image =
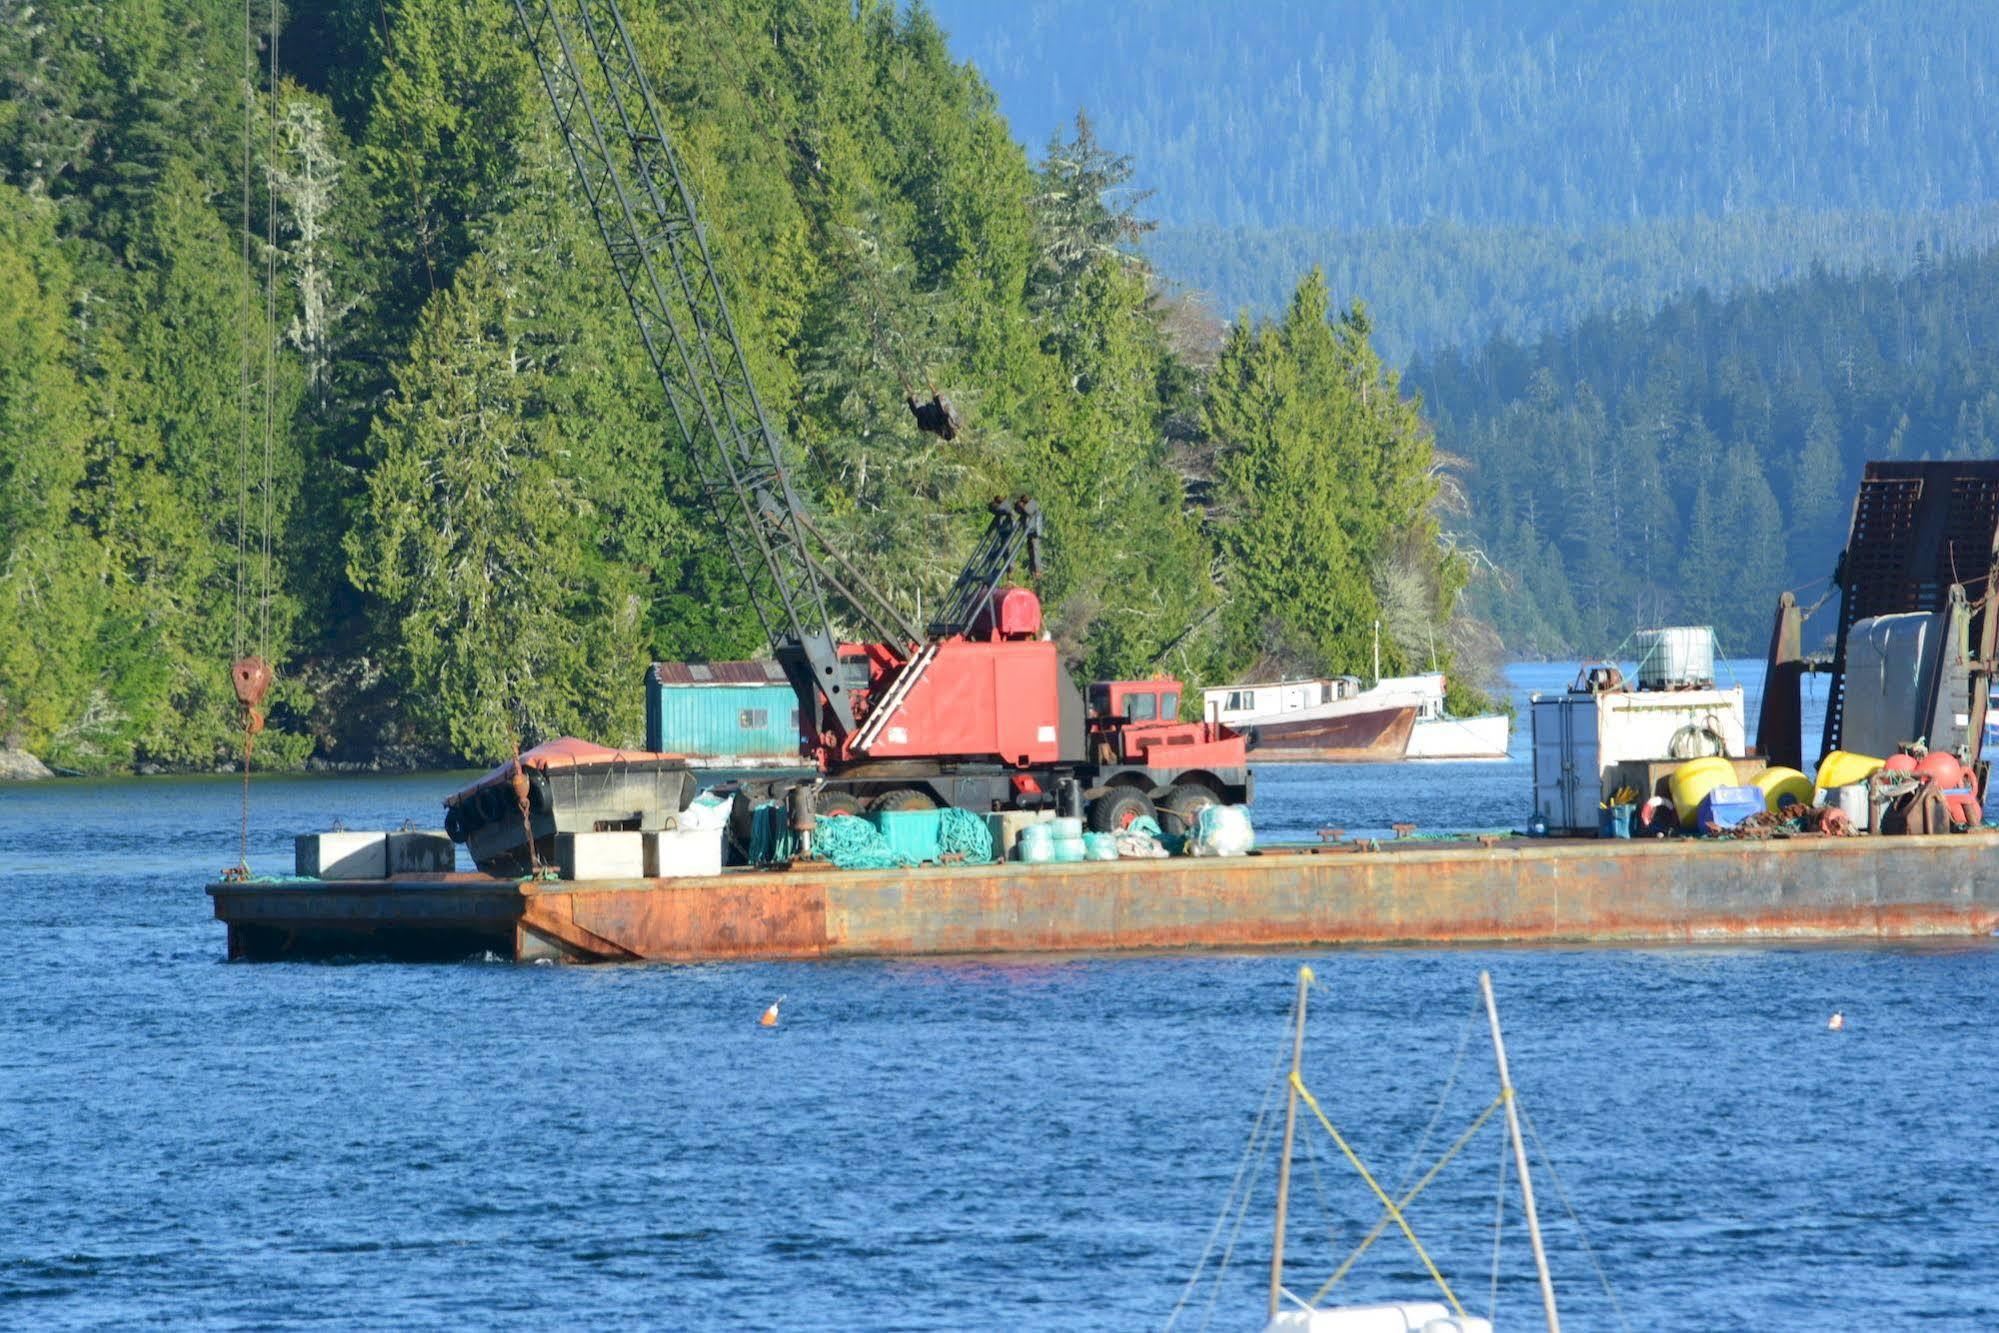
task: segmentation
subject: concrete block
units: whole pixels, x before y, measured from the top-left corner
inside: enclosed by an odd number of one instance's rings
[[[1049,821],[1054,817],[1051,811],[1010,811],[989,812],[986,817],[993,843],[995,859],[1012,860],[1020,830],[1032,824]]]
[[[636,831],[558,833],[554,841],[559,875],[566,880],[618,879],[639,879],[645,876],[645,856],[644,835]]]
[[[668,877],[721,874],[723,849],[723,833],[721,829],[679,829],[643,833],[645,865],[644,874],[648,877]]]
[[[295,874],[326,879],[381,879],[387,874],[386,857],[387,837],[383,832],[351,832],[342,831],[300,835],[295,840]]]
[[[387,874],[427,874],[452,872],[456,863],[455,846],[444,831],[391,831],[386,837]]]

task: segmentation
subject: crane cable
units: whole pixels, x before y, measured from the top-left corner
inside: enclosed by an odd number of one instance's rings
[[[786,145],[807,178],[817,186],[828,207],[830,230],[842,237],[852,263],[851,267],[867,284],[874,298],[866,311],[869,334],[878,355],[899,381],[919,430],[952,442],[964,428],[964,419],[952,402],[942,394],[922,357],[916,357],[916,368],[931,397],[922,402],[907,373],[907,363],[891,349],[882,326],[890,305],[858,239],[859,226],[850,227],[841,221],[822,166],[786,135],[754,96],[749,71],[737,62],[735,54],[716,39],[698,0],[686,0],[685,8],[714,62],[732,64],[747,103],[768,140]]]
[[[276,187],[271,175],[278,152],[279,51],[277,6],[273,3],[268,11],[269,123],[271,162],[266,165],[266,190],[262,410],[262,469],[259,501],[261,564],[256,614],[255,651],[250,651],[249,526],[252,335],[252,282],[250,213],[253,123],[259,109],[251,2],[244,0],[244,60],[240,254],[241,282],[236,554],[231,685],[242,712],[242,791],[237,865],[224,872],[229,879],[247,878],[251,770],[255,738],[265,727],[264,701],[274,677],[269,662],[269,624],[272,595],[272,481],[275,426],[276,312]]]

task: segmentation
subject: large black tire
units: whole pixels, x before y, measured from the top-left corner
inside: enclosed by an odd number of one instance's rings
[[[529,804],[532,811],[540,813],[548,813],[552,811],[553,805],[550,780],[546,772],[538,769],[530,769],[527,773],[529,789]]]
[[[459,805],[453,805],[447,808],[444,820],[444,829],[448,837],[455,843],[464,843],[466,838],[465,813]]]
[[[1209,787],[1193,783],[1173,786],[1159,803],[1158,817],[1163,833],[1176,836],[1186,836],[1192,834],[1200,811],[1204,808],[1223,804]]]
[[[938,803],[928,792],[915,788],[896,788],[878,794],[868,801],[867,809],[870,813],[926,811],[938,809]]]
[[[861,798],[853,792],[839,789],[822,788],[815,800],[815,812],[821,816],[837,815],[860,816],[865,808]]]
[[[1150,797],[1144,791],[1128,787],[1113,787],[1090,802],[1087,811],[1088,826],[1094,831],[1106,833],[1118,833],[1123,831],[1139,818],[1157,818],[1158,813]]]
[[[518,812],[511,791],[496,783],[481,789],[474,799],[476,812],[483,824],[496,824],[506,818],[509,812]]]

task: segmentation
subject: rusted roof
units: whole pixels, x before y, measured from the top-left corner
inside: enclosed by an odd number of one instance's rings
[[[779,664],[772,660],[701,662],[657,662],[651,665],[649,679],[661,684],[680,686],[786,684],[787,680]]]

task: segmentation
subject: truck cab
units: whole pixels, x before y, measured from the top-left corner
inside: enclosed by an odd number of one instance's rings
[[[1177,678],[1157,676],[1150,679],[1094,682],[1087,692],[1088,764],[1084,772],[1092,826],[1114,832],[1142,816],[1156,815],[1169,833],[1185,832],[1203,805],[1248,802],[1252,792],[1245,737],[1227,726],[1207,721],[1182,722],[1179,716],[1185,688]]]

